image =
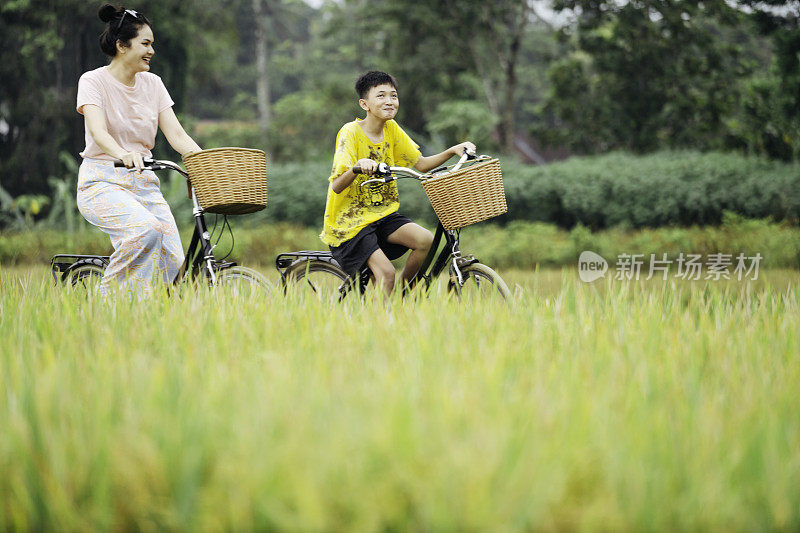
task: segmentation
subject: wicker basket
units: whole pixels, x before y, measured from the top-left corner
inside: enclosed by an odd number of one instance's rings
[[[263,151],[254,149],[236,148],[215,148],[192,153],[185,156],[183,160],[201,207],[207,212],[231,215],[251,213],[265,208],[267,201],[266,172],[266,157]]]
[[[461,228],[493,217],[505,213],[507,208],[499,161],[495,158],[484,162],[480,162],[454,172],[423,181],[422,185],[439,219],[446,230]]]

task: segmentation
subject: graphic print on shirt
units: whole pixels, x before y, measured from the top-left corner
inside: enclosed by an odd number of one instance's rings
[[[362,187],[361,183],[373,178],[373,176],[364,176],[357,185],[357,204],[367,211],[378,211],[384,208],[388,204],[399,200],[397,189],[394,183],[388,184],[373,184]],[[385,161],[384,157],[389,151],[391,145],[387,142],[378,147],[370,146],[368,158],[380,163]]]

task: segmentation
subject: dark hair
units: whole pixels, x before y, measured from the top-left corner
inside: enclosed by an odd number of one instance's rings
[[[110,4],[105,4],[99,9],[98,14],[100,20],[106,23],[106,27],[99,39],[101,50],[108,56],[113,57],[117,55],[116,42],[119,41],[129,47],[131,39],[137,36],[142,26],[146,25],[151,26],[150,21],[142,13],[131,10],[126,10],[123,5],[116,7]]]
[[[390,85],[397,90],[398,88],[395,78],[389,74],[381,71],[369,71],[358,78],[355,85],[355,89],[360,99],[364,99],[371,88],[386,84]]]

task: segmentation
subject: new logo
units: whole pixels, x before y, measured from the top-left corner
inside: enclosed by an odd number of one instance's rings
[[[604,276],[608,269],[608,263],[603,257],[596,253],[591,251],[584,251],[579,255],[578,268],[579,278],[584,282],[590,283]]]

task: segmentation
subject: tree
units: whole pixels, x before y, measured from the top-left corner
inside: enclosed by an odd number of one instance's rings
[[[98,5],[78,0],[62,0],[55,2],[40,0],[18,0],[0,5],[0,145],[0,184],[12,195],[49,193],[48,177],[62,175],[65,168],[58,156],[62,150],[76,157],[84,146],[84,128],[82,119],[75,111],[78,78],[83,72],[101,66],[108,61],[98,47],[98,37],[104,27],[97,16]],[[163,78],[176,104],[176,110],[182,111],[188,87],[189,58],[194,38],[202,33],[195,29],[206,24],[206,18],[211,18],[209,7],[218,5],[208,0],[196,0],[191,6],[179,0],[142,0],[137,6],[153,22],[157,54],[152,69]]]
[[[565,142],[582,151],[591,152],[623,148],[642,152],[662,147],[722,147],[726,127],[725,121],[735,106],[742,80],[750,74],[754,65],[741,42],[725,33],[741,21],[741,15],[721,0],[700,3],[687,0],[637,0],[621,3],[610,0],[556,0],[555,9],[577,12],[577,24],[564,30],[561,37],[571,42],[572,52],[554,65],[551,71],[552,88],[544,111],[551,116],[555,141]]]
[[[461,43],[466,44],[475,69],[481,81],[485,98],[489,108],[497,118],[496,126],[497,136],[505,152],[512,152],[515,130],[515,108],[520,50],[525,31],[535,14],[532,3],[528,0],[509,0],[477,3],[460,0],[446,0],[447,11],[453,15],[458,27],[465,31]]]
[[[774,58],[771,71],[755,79],[750,83],[744,99],[741,119],[743,126],[741,134],[749,148],[765,153],[769,156],[786,160],[800,159],[800,0],[742,0],[738,3],[750,12],[759,32],[772,41]]]
[[[362,26],[376,29],[357,36],[363,49],[376,51],[380,63],[398,77],[402,86],[402,98],[412,102],[410,113],[404,116],[412,130],[424,131],[427,116],[442,104],[454,100],[477,100],[482,102],[495,117],[493,128],[497,139],[506,151],[512,150],[516,124],[521,48],[527,32],[538,17],[533,0],[498,0],[491,2],[476,2],[468,0],[422,0],[414,3],[413,10],[404,4],[388,0],[368,1],[352,1],[344,3],[352,12],[365,13]]]
[[[0,183],[13,197],[22,193],[39,194],[48,192],[47,176],[60,175],[59,152],[64,148],[75,154],[82,148],[83,128],[74,111],[76,84],[80,72],[98,64],[93,61],[88,51],[93,37],[87,21],[91,20],[86,4],[77,0],[66,0],[55,3],[38,0],[22,0],[3,4],[0,9],[0,127]]]
[[[405,79],[412,80],[413,87],[422,94],[435,95],[438,101],[431,101],[431,96],[420,98],[428,112],[451,99],[467,100],[473,98],[483,101],[495,118],[492,122],[495,135],[503,149],[508,152],[512,151],[519,107],[518,94],[521,48],[527,32],[539,18],[532,0],[498,0],[491,2],[474,2],[467,0],[428,0],[416,2],[413,9],[398,3],[385,0],[373,6],[374,23],[385,27],[386,31],[377,34],[385,36],[380,45],[395,71]]]
[[[258,108],[259,126],[265,135],[269,129],[271,118],[271,103],[269,77],[267,72],[268,46],[266,32],[266,24],[264,12],[264,8],[266,3],[269,10],[269,3],[264,0],[252,0],[254,21],[255,25],[255,52],[257,72],[256,85],[256,91]]]

